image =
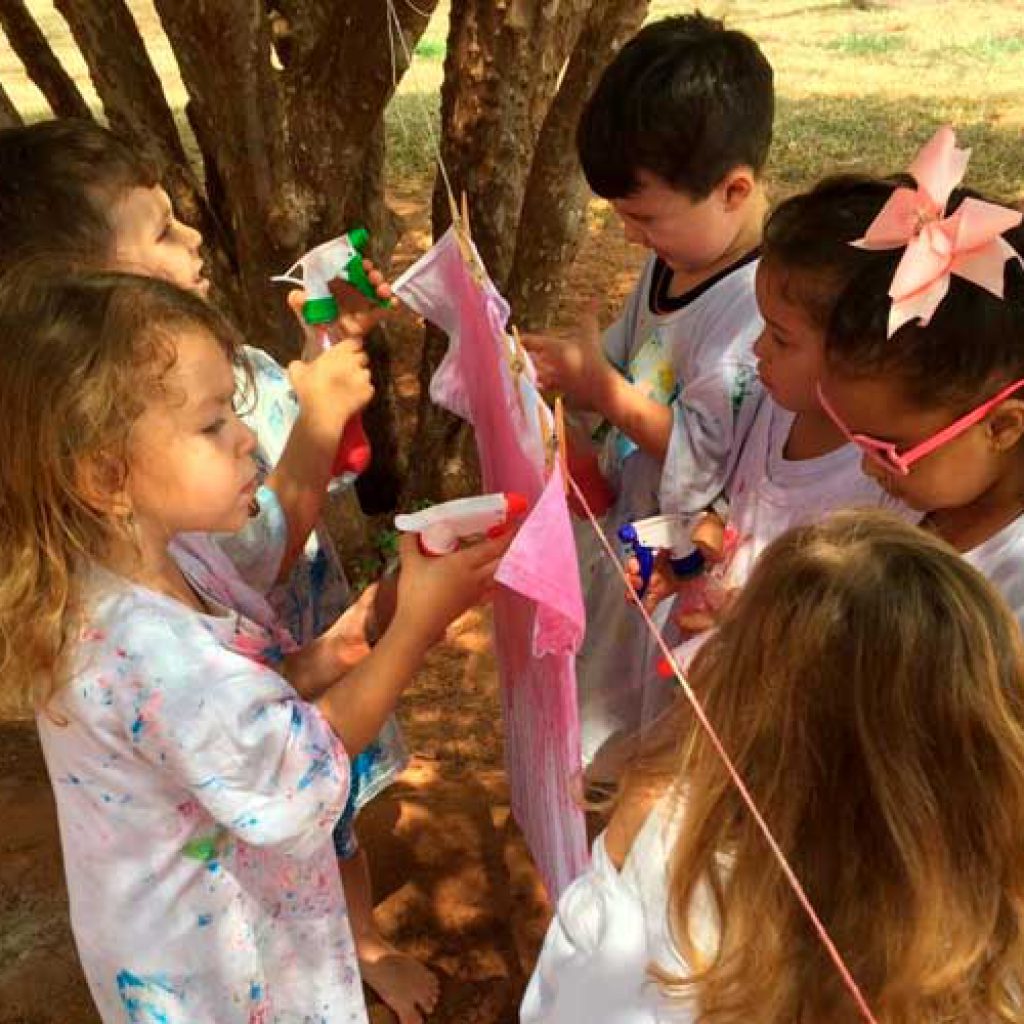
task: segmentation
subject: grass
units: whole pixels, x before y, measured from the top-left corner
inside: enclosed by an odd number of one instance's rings
[[[854,32],[836,38],[825,44],[826,49],[837,51],[844,54],[856,56],[885,54],[903,49],[906,45],[906,40],[900,36],[872,33],[858,33]]]
[[[889,171],[905,167],[916,148],[943,122],[953,123],[963,143],[974,147],[967,183],[1007,201],[1024,198],[1024,100],[1018,87],[1024,32],[1010,30],[1012,10],[1020,11],[1019,4],[988,0],[892,0],[862,12],[845,0],[707,0],[700,9],[754,36],[775,67],[779,111],[768,179],[776,196],[805,186],[825,173],[851,169]],[[437,93],[441,80],[448,11],[443,1],[422,38],[413,64],[388,112],[389,159],[393,180],[427,178],[432,172],[432,152],[424,121],[427,112],[436,125]],[[695,5],[677,0],[651,0],[650,20],[693,10]]]
[[[825,172],[853,167],[884,170],[904,167],[915,148],[942,122],[953,122],[965,143],[975,146],[967,182],[1007,200],[1024,196],[1024,102],[1019,83],[1024,34],[1011,20],[1021,8],[1018,0],[888,0],[862,12],[848,0],[705,0],[701,10],[749,33],[759,42],[775,68],[779,110],[769,178],[778,194],[804,186]],[[414,63],[387,112],[390,181],[419,189],[432,170],[433,148],[424,120],[435,122],[446,47],[449,2],[442,0],[416,47]],[[149,0],[129,0],[173,105],[179,109],[185,102],[174,59]],[[48,2],[30,0],[30,7],[89,98],[94,96],[83,64],[64,23]],[[15,103],[29,116],[45,116],[45,105],[0,36],[0,77]],[[674,0],[651,0],[650,19],[691,11],[695,5]]]

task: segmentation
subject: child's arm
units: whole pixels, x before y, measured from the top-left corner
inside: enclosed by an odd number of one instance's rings
[[[560,391],[575,406],[597,412],[651,456],[662,462],[667,451],[673,424],[673,415],[670,408],[649,397],[623,377],[607,359],[603,351],[595,312],[590,311],[581,319],[579,330],[570,338],[559,338],[549,335],[525,334],[521,340],[534,359],[541,388]]]
[[[274,491],[285,515],[288,537],[278,576],[279,581],[287,578],[311,531],[320,517],[340,437],[348,419],[367,405],[373,394],[367,357],[358,340],[350,338],[336,344],[312,363],[294,362],[288,366],[289,377],[298,398],[300,409],[281,456],[266,481],[266,485]]]
[[[386,308],[372,304],[363,294],[340,279],[329,283],[341,314],[326,330],[331,347],[325,352],[323,332],[305,323],[301,312],[307,296],[301,288],[291,291],[286,300],[303,329],[305,340],[301,361],[289,363],[288,375],[299,404],[299,411],[277,464],[266,482],[278,495],[288,526],[288,540],[278,575],[279,582],[287,578],[312,529],[320,517],[341,436],[349,418],[359,412],[373,396],[366,357],[361,345],[366,334],[397,307],[391,288],[370,260],[364,260],[364,269],[379,298],[390,303]]]
[[[428,649],[441,637],[449,623],[486,595],[500,559],[512,541],[512,532],[436,559],[420,554],[415,536],[400,538],[402,569],[398,579],[398,600],[392,621],[375,647],[358,665],[339,678],[342,668],[338,661],[339,635],[334,627],[300,652],[286,659],[285,675],[301,695],[315,698],[314,702],[352,757],[373,740],[421,664]],[[324,677],[333,677],[333,682],[324,689]]]

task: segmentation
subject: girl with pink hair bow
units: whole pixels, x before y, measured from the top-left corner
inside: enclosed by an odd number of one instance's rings
[[[818,391],[824,409],[864,454],[863,468],[891,493],[924,514],[923,523],[959,550],[1003,592],[1020,622],[1024,623],[1024,260],[1022,213],[993,203],[959,187],[970,151],[957,149],[951,128],[942,128],[923,149],[910,168],[913,187],[897,187],[863,236],[851,242],[862,251],[862,266],[845,287],[834,308],[826,340],[827,360]]]

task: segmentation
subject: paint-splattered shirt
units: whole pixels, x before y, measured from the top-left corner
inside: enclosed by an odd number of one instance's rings
[[[262,595],[245,583],[222,551],[205,536],[193,535],[177,539],[171,549],[190,582],[216,614],[207,614],[103,571],[93,570],[86,579],[87,610],[70,679],[38,724],[57,805],[75,938],[90,989],[105,1024],[365,1024],[366,1015],[331,835],[349,793],[349,764],[346,752],[323,718],[275,670],[293,644]],[[279,560],[284,537],[267,556]]]

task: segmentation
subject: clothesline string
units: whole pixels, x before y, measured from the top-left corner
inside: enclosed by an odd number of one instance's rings
[[[413,94],[416,98],[417,105],[449,200],[450,208],[454,211],[458,206],[448,170],[443,159],[439,138],[433,127],[433,121],[420,91],[414,89]],[[395,5],[394,0],[387,0],[387,14],[393,78],[393,84],[397,90],[398,81],[397,62],[394,45],[396,36],[406,59],[408,72],[412,74],[413,55],[408,46]],[[425,13],[406,0],[404,1],[420,15]]]
[[[629,597],[639,610],[647,628],[660,649],[740,795],[765,839],[806,914],[866,1021],[872,1024],[878,1024],[860,989],[814,908],[803,887],[782,851],[717,733],[662,635],[634,589],[620,559],[613,549],[581,490],[571,475],[566,475],[569,485],[596,534],[604,551],[611,560],[622,579]]]

